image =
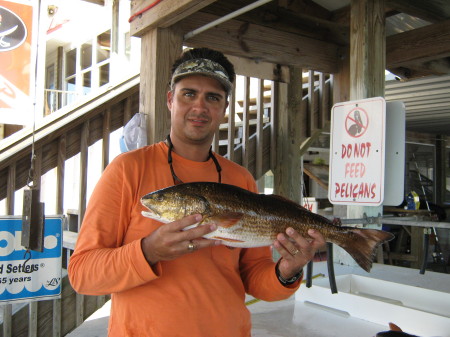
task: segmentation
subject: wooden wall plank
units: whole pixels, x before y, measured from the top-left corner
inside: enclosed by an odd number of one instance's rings
[[[34,170],[32,173],[33,174],[32,181],[33,187],[40,189],[41,187],[42,170],[42,166],[43,156],[42,147],[40,147],[35,149]]]
[[[319,104],[320,108],[319,117],[319,122],[318,124],[320,129],[324,128],[326,123],[329,122],[330,118],[331,108],[329,102],[330,96],[329,87],[329,83],[328,86],[326,82],[326,78],[325,74],[321,73],[319,75]]]
[[[87,182],[88,160],[88,150],[89,128],[89,121],[86,121],[82,126],[81,130],[80,141],[80,159],[79,161],[80,165],[79,196],[78,231],[80,229],[86,209],[87,199],[86,195],[87,191]]]
[[[249,161],[249,122],[250,116],[249,112],[250,106],[250,78],[246,76],[244,79],[244,94],[243,115],[242,138],[242,166],[248,169]]]
[[[64,134],[59,138],[58,145],[57,172],[56,183],[56,197],[57,203],[56,208],[56,214],[64,214],[63,204],[64,206],[64,185],[65,171],[66,149],[66,138]]]
[[[308,112],[309,128],[307,131],[307,136],[311,136],[315,130],[317,130],[318,127],[316,111],[317,107],[317,102],[315,94],[315,75],[313,69],[308,72]]]
[[[34,301],[33,302],[29,302],[28,306],[29,308],[29,314],[28,333],[28,337],[37,337],[38,333],[37,316],[38,318],[38,302]]]
[[[109,163],[110,138],[110,133],[111,133],[110,129],[111,117],[111,109],[108,107],[105,111],[103,115],[102,141],[102,169],[104,170]]]
[[[12,336],[12,304],[4,304],[3,306],[2,304],[3,314],[2,316],[3,320],[3,336]]]
[[[277,158],[276,151],[277,153],[277,145],[278,131],[277,133],[279,122],[278,124],[279,116],[279,108],[283,106],[279,101],[280,86],[280,82],[272,81],[271,94],[272,100],[271,98],[270,119],[270,125],[271,123],[270,132],[270,169],[274,170],[276,166]]]
[[[227,155],[229,160],[234,161],[235,157],[235,144],[234,146],[235,133],[236,129],[235,128],[235,115],[236,111],[235,111],[236,89],[234,85],[230,96],[230,102],[228,118],[228,136]]]
[[[256,140],[256,178],[260,179],[264,172],[263,171],[263,130],[264,108],[264,79],[258,79],[257,104],[257,117]]]
[[[77,293],[76,292],[75,299],[76,297],[75,304],[75,316],[76,326],[79,326],[83,323],[84,319],[84,305],[85,299],[84,295]]]
[[[9,215],[13,215],[14,213],[15,198],[16,184],[16,164],[12,163],[8,168],[7,184],[6,188],[7,192],[6,199],[6,214]]]
[[[53,307],[52,328],[52,336],[55,337],[61,337],[61,329],[62,331],[61,322],[62,316],[61,299],[54,299],[53,302]],[[61,286],[62,288],[62,283]]]
[[[132,116],[132,101],[131,97],[127,97],[125,100],[124,107],[124,112],[123,125],[125,126],[131,118]]]

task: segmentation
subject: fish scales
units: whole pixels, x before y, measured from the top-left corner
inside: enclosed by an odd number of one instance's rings
[[[167,223],[177,220],[192,214],[202,214],[203,218],[200,224],[217,224],[217,230],[206,235],[206,238],[222,240],[224,244],[233,247],[248,248],[271,245],[278,233],[284,233],[287,227],[292,227],[302,235],[308,237],[307,230],[312,229],[319,231],[324,237],[327,242],[335,243],[347,251],[364,270],[369,271],[379,245],[393,238],[392,234],[381,230],[356,228],[337,225],[323,216],[313,213],[296,203],[280,196],[254,193],[236,186],[218,183],[205,182],[179,184],[147,194],[141,198],[141,203],[149,210],[141,212],[144,216]]]

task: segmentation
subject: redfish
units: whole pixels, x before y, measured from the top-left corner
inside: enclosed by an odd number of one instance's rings
[[[180,184],[149,193],[141,198],[141,203],[150,211],[143,211],[141,215],[166,223],[172,222],[192,214],[200,214],[204,217],[201,222],[192,226],[203,224],[216,224],[218,229],[204,236],[208,238],[222,240],[225,245],[232,247],[250,248],[272,245],[278,233],[284,233],[288,227],[292,227],[304,237],[309,238],[307,233],[308,229],[313,229],[321,233],[327,242],[332,242],[347,251],[364,270],[370,271],[378,246],[394,237],[391,233],[376,229],[358,228],[342,226],[320,215],[313,213],[296,203],[281,196],[260,194],[254,193],[236,186],[210,182],[196,182]]]

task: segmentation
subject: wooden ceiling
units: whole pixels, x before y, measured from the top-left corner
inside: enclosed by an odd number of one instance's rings
[[[345,56],[349,45],[350,7],[348,0],[336,0],[322,1],[302,0],[275,0],[211,29],[207,34],[202,34],[185,41],[186,45],[194,46],[207,44],[237,56],[285,64],[297,64],[308,69],[334,71],[337,58]],[[386,30],[387,68],[402,79],[407,79],[430,75],[450,74],[450,0],[386,0]],[[253,0],[215,1],[182,21],[182,29],[187,32],[254,2]],[[330,10],[324,6],[338,9]]]
[[[184,40],[184,44],[191,47],[206,46],[220,50],[229,55],[286,65],[291,65],[327,73],[335,73],[340,60],[348,58],[350,34],[350,0],[274,0],[248,12],[215,26],[204,32]],[[395,75],[400,83],[430,76],[450,75],[450,0],[385,0],[386,24],[386,68]],[[133,35],[142,35],[148,28],[173,26],[180,30],[183,35],[217,19],[255,2],[257,0],[220,0],[214,1],[184,0],[178,1],[164,0],[147,13],[145,11],[136,22],[132,22],[131,27]],[[443,103],[444,111],[440,111],[439,120],[443,120],[443,131],[450,135],[450,97]],[[132,12],[136,13],[154,1],[132,2]]]

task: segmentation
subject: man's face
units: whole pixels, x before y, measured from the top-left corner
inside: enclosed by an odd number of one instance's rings
[[[172,138],[177,138],[182,141],[194,144],[202,144],[206,142],[211,144],[214,134],[222,121],[228,104],[226,93],[221,84],[213,78],[200,75],[194,75],[183,78],[176,83],[173,91],[169,91],[167,95],[167,103],[168,107],[171,112],[171,122]]]

